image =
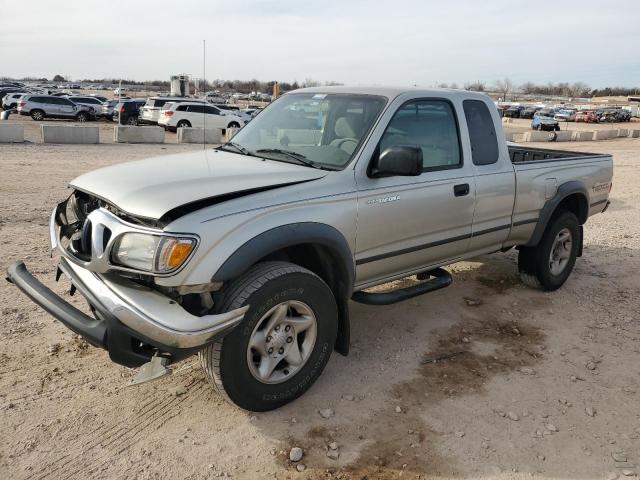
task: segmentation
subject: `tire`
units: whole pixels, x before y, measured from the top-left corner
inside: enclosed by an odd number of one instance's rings
[[[84,112],[80,112],[76,117],[76,120],[79,122],[83,123],[88,121],[89,120],[89,116],[88,114]]]
[[[40,121],[44,119],[45,117],[44,111],[37,109],[34,110],[33,109],[30,113],[31,118],[35,121]]]
[[[226,127],[229,128],[240,128],[240,125],[236,122],[232,122]]]
[[[138,124],[137,118],[132,116],[128,118],[126,124],[132,126],[137,126]]]
[[[190,127],[192,126],[190,122],[186,120],[182,120],[178,122],[176,126],[176,130],[178,128]]]
[[[521,247],[519,251],[518,266],[522,282],[528,286],[546,291],[555,291],[563,285],[573,270],[578,253],[581,233],[576,215],[563,209],[553,215],[538,245],[534,247]],[[555,263],[554,258],[563,257],[563,254],[567,256]],[[560,248],[558,242],[563,243],[565,248]],[[569,246],[566,241],[568,233]]]
[[[209,381],[219,393],[229,401],[241,408],[252,411],[266,411],[278,408],[301,396],[319,377],[327,363],[334,347],[338,324],[336,303],[331,291],[324,281],[309,270],[288,262],[263,262],[255,265],[227,287],[219,312],[232,310],[246,305],[250,306],[241,323],[222,339],[206,346],[199,354],[200,362]],[[298,319],[315,318],[314,326],[289,338],[285,332],[289,330],[290,326],[278,328],[277,315],[269,316],[275,311],[286,306],[285,324],[301,305],[307,308],[306,316]],[[276,366],[265,380],[258,378],[264,359]],[[288,363],[289,352],[299,351],[300,366]],[[248,345],[253,337],[255,344],[265,345],[262,354]],[[263,342],[255,342],[255,338],[261,338]],[[297,345],[294,349],[286,345]],[[294,343],[288,339],[295,337]]]
[[[560,125],[556,126],[552,129],[555,131],[560,131],[560,126],[558,126]]]

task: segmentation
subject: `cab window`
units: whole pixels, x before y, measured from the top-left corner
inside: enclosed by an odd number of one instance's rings
[[[393,146],[414,146],[422,149],[423,159],[423,171],[431,171],[462,167],[462,159],[457,122],[453,108],[449,102],[442,100],[417,100],[408,102],[399,108],[390,122],[380,142],[380,153]]]

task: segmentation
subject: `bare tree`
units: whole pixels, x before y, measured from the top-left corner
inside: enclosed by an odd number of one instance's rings
[[[587,96],[590,92],[590,87],[583,82],[578,81],[578,82],[573,83],[570,88],[570,90],[571,96],[576,97],[583,97]]]
[[[481,92],[485,91],[485,85],[483,82],[479,81],[474,81],[476,82],[466,83],[464,85],[464,89],[470,91],[476,91]]]
[[[495,90],[502,94],[502,100],[507,102],[508,98],[508,94],[512,92],[514,87],[512,82],[507,76],[503,80],[499,80],[495,82]]]
[[[520,86],[521,91],[526,94],[531,94],[536,93],[536,86],[533,82],[527,81],[529,82],[526,82]]]

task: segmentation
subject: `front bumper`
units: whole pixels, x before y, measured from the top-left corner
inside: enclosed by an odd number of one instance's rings
[[[131,367],[140,365],[149,360],[155,351],[170,354],[176,360],[184,358],[234,327],[243,319],[248,306],[216,315],[193,316],[174,301],[158,292],[117,276],[100,276],[60,258],[59,268],[70,280],[73,287],[85,297],[96,318],[90,317],[67,302],[45,286],[29,272],[23,262],[16,262],[7,269],[8,280],[14,284],[37,304],[72,330],[81,335],[91,344],[108,350],[113,361]]]

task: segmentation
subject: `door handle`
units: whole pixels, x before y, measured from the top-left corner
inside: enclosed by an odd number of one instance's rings
[[[454,194],[456,197],[463,196],[469,194],[470,190],[469,184],[465,183],[466,184],[459,184],[454,186]]]

